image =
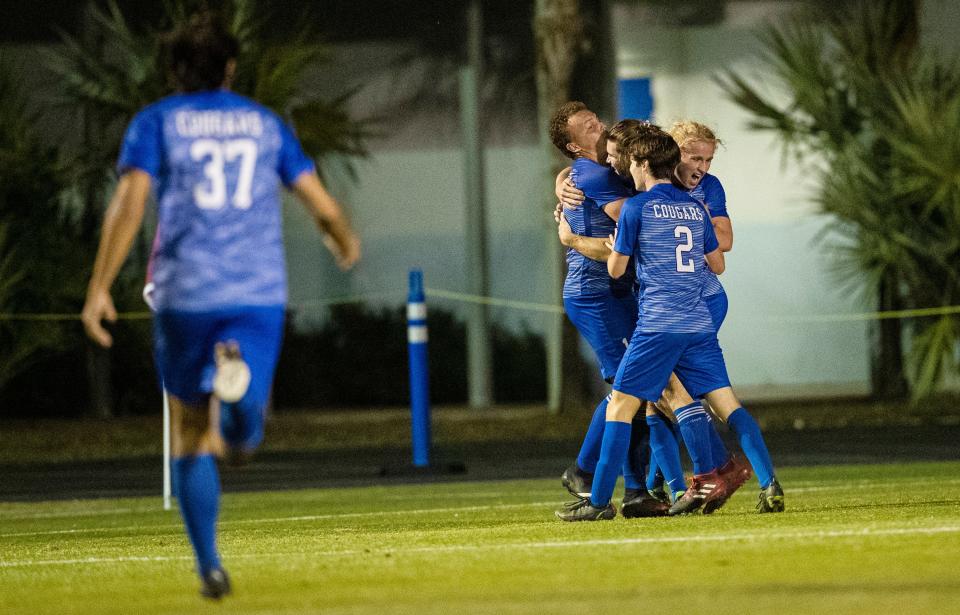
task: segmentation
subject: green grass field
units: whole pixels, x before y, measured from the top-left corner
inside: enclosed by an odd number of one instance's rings
[[[753,480],[713,516],[565,524],[554,519],[552,509],[564,500],[558,480],[482,482],[227,494],[222,503],[220,545],[236,593],[218,605],[199,598],[187,543],[175,511],[162,511],[159,498],[0,504],[0,613],[429,613],[648,612],[652,609],[699,613],[939,613],[960,612],[960,462],[785,468],[779,474],[787,495],[787,512],[780,515],[754,515],[756,484]]]

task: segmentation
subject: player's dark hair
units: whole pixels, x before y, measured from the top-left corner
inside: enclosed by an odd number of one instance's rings
[[[571,159],[575,158],[574,153],[567,149],[566,145],[570,142],[570,135],[568,122],[571,116],[588,108],[583,102],[577,101],[568,101],[560,106],[551,118],[549,126],[549,135],[552,142],[565,156]]]
[[[620,121],[610,128],[606,136],[608,141],[616,144],[619,156],[612,164],[615,171],[623,177],[629,177],[630,157],[627,146],[633,141],[644,131],[659,128],[646,121],[628,118]]]
[[[632,160],[641,165],[645,161],[649,163],[651,175],[657,179],[671,179],[680,160],[680,149],[673,137],[654,125],[651,130],[643,130],[634,138],[624,145]]]
[[[228,61],[237,57],[239,50],[238,40],[229,33],[217,14],[207,9],[191,16],[187,21],[165,36],[163,42],[163,55],[170,78],[177,90],[187,92],[216,89],[225,82]]]

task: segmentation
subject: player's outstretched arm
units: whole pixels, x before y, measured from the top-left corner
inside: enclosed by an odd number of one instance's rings
[[[292,184],[292,190],[314,218],[318,226],[325,234],[325,244],[334,256],[339,267],[343,270],[348,270],[359,260],[361,252],[360,240],[351,227],[341,206],[326,190],[316,173],[308,172],[300,175]]]
[[[128,254],[142,222],[151,183],[150,174],[138,169],[132,169],[121,177],[105,214],[99,246],[80,319],[88,336],[95,342],[104,347],[111,347],[113,339],[102,325],[103,320],[114,322],[118,316],[110,294],[111,286]]]
[[[719,275],[723,273],[725,269],[725,258],[721,248],[718,248],[709,253],[705,254],[706,261],[711,271],[716,274]]]
[[[606,262],[612,250],[607,247],[605,239],[600,237],[588,237],[575,234],[561,211],[558,221],[558,235],[561,242],[565,247],[571,248],[578,252],[587,258],[602,262]]]

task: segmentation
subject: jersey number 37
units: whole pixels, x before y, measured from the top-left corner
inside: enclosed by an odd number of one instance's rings
[[[191,144],[190,151],[191,158],[197,162],[203,162],[204,180],[193,187],[193,195],[197,206],[203,209],[217,210],[223,208],[228,203],[226,165],[234,163],[239,160],[236,185],[229,201],[237,209],[249,209],[252,204],[252,184],[258,150],[256,141],[252,139],[234,139],[230,140],[198,139]]]

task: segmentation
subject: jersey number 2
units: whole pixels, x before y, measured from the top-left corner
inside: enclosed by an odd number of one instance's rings
[[[193,195],[199,208],[216,210],[224,207],[227,200],[227,184],[224,164],[240,159],[237,183],[230,204],[239,209],[249,209],[252,203],[252,183],[257,155],[257,143],[251,139],[238,139],[221,141],[212,139],[198,139],[191,144],[190,151],[191,158],[198,162],[206,160],[203,169],[206,180],[194,186]]]
[[[684,254],[693,249],[693,235],[689,227],[683,226],[676,226],[674,232],[675,238],[680,239],[683,237],[683,241],[676,248],[676,268],[678,272],[696,272],[693,258],[684,259]]]

